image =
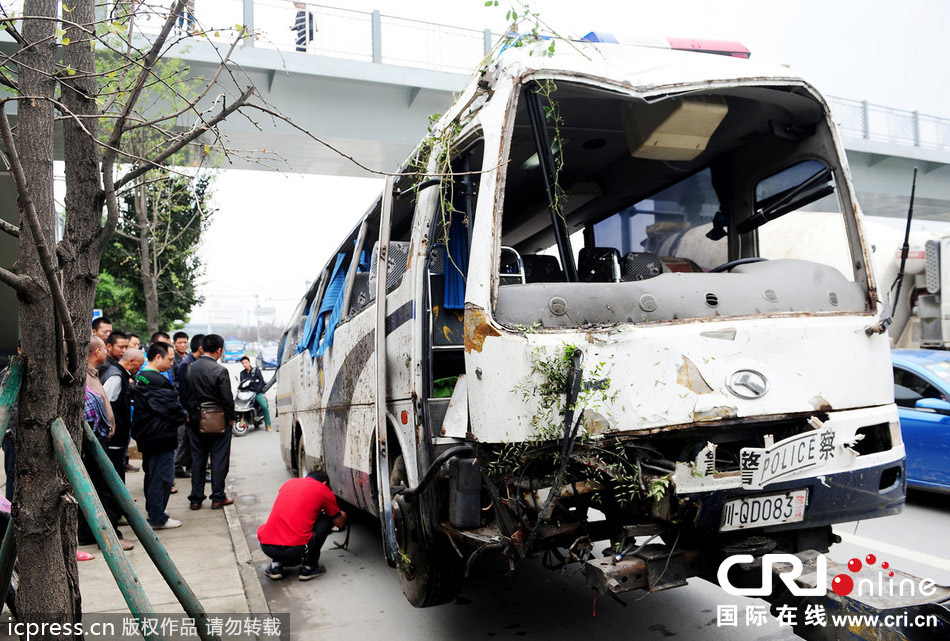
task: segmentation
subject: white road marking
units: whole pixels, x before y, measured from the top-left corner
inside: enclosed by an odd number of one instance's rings
[[[836,534],[840,536],[843,542],[854,544],[872,550],[930,566],[950,573],[950,560],[887,543],[870,538],[835,530]]]

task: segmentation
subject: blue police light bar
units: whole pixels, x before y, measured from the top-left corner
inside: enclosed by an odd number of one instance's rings
[[[613,34],[603,32],[598,32],[592,31],[580,39],[582,40],[597,43],[605,43],[620,44]]]

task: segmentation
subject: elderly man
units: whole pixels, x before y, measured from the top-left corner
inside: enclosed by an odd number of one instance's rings
[[[105,448],[115,432],[115,419],[109,398],[100,381],[97,368],[105,362],[106,352],[104,341],[93,335],[90,340],[85,393],[85,417],[100,444]],[[123,539],[121,531],[116,527],[121,514],[116,500],[94,458],[91,444],[84,444],[82,451],[82,460],[92,483],[98,494],[104,510],[117,535],[124,550],[130,550],[134,547],[132,543]],[[79,545],[95,544],[95,538],[89,525],[85,518],[80,518],[78,529]]]
[[[101,382],[112,407],[116,425],[115,432],[106,447],[106,453],[121,478],[125,480],[126,467],[125,459],[130,439],[131,417],[131,380],[138,373],[145,361],[145,354],[140,349],[126,349],[118,363],[107,365],[100,375]],[[137,467],[127,471],[137,471]]]

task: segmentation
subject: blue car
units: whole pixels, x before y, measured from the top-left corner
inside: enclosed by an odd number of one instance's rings
[[[278,347],[264,347],[257,356],[257,365],[261,370],[270,369],[276,369],[277,365]]]
[[[906,454],[908,485],[919,489],[950,493],[950,352],[933,350],[901,350],[892,350],[895,391]]]

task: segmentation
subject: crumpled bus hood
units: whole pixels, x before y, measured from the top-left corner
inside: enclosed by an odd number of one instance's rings
[[[481,442],[512,442],[535,438],[534,424],[544,403],[538,364],[560,356],[568,346],[584,350],[584,379],[588,388],[603,387],[603,394],[592,395],[586,413],[595,412],[603,434],[644,433],[680,426],[877,406],[893,402],[888,339],[881,335],[866,336],[864,329],[874,321],[871,315],[820,316],[800,314],[778,317],[733,319],[648,326],[620,325],[613,328],[535,333],[510,333],[492,324],[480,310],[471,306],[467,311],[466,338],[469,407],[472,434]]]

